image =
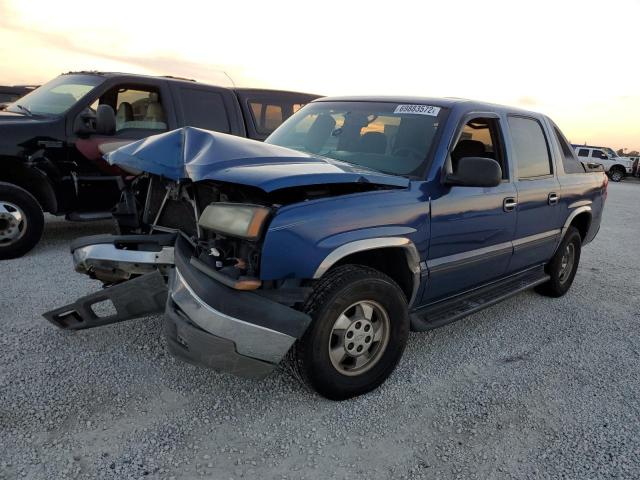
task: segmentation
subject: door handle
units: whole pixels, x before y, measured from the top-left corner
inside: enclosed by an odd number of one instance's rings
[[[505,197],[503,201],[503,209],[505,212],[509,212],[514,211],[517,206],[517,202],[515,198],[513,197]]]
[[[551,192],[548,196],[548,204],[550,205],[554,205],[558,203],[559,199],[559,197],[555,192]]]

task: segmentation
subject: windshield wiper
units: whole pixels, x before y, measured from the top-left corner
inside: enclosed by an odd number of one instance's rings
[[[33,115],[29,108],[26,107],[20,104],[15,104],[19,109],[25,112],[30,116],[32,116]]]

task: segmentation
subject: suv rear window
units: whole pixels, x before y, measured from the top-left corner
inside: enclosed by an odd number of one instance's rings
[[[287,101],[280,101],[272,99],[267,100],[263,100],[256,98],[250,98],[248,102],[253,117],[256,130],[259,134],[268,135],[278,128],[285,120],[302,108],[305,105],[301,103],[290,103]]]
[[[564,170],[566,174],[579,173],[584,173],[585,171],[583,166],[577,159],[573,150],[564,136],[557,126],[553,125],[554,133],[562,154],[562,161]]]
[[[587,149],[579,149],[578,154],[579,157],[588,157],[589,155],[589,150]]]

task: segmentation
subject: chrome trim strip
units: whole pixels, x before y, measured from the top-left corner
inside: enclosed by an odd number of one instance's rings
[[[440,273],[444,271],[491,258],[509,253],[512,253],[513,247],[512,242],[504,242],[495,245],[441,257],[427,261],[427,265],[430,275],[434,273]]]
[[[561,229],[556,229],[524,237],[515,240],[451,255],[440,257],[427,261],[427,265],[430,275],[441,273],[448,270],[458,268],[469,265],[469,264],[486,260],[502,255],[510,254],[518,250],[551,240],[556,241],[555,237],[561,234]]]
[[[513,241],[514,249],[531,246],[528,244],[541,243],[561,234],[561,229],[555,229],[549,231],[524,237],[518,239]]]
[[[569,209],[572,209],[584,206],[590,206],[593,202],[590,200],[581,200],[573,203],[568,206]]]
[[[278,363],[297,339],[286,334],[229,316],[213,308],[204,302],[190,287],[176,268],[175,273],[171,275],[170,286],[170,294],[172,299],[188,319],[199,327],[213,335],[233,341],[235,345],[237,353],[272,363]]]
[[[381,248],[394,247],[400,247],[405,249],[408,265],[413,277],[412,293],[409,302],[409,307],[412,305],[417,295],[420,283],[420,257],[416,247],[409,239],[402,237],[379,237],[354,241],[343,245],[332,251],[321,263],[316,270],[313,276],[314,280],[320,278],[336,263],[343,258],[351,254],[359,252]]]

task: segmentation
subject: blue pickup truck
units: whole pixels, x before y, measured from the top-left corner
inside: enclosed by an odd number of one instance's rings
[[[293,115],[263,143],[193,128],[184,128],[125,146],[109,154],[107,159],[145,184],[145,198],[135,196],[135,180],[119,211],[129,228],[120,234],[79,238],[71,246],[77,270],[102,280],[108,288],[45,314],[47,319],[64,329],[81,329],[113,323],[161,310],[165,312],[165,332],[171,352],[193,363],[256,378],[270,373],[286,355],[311,387],[327,398],[344,399],[368,392],[384,382],[401,358],[410,331],[423,331],[441,326],[530,288],[550,297],[564,296],[574,280],[582,247],[594,239],[599,229],[608,185],[607,175],[582,164],[557,126],[546,116],[509,107],[457,99],[350,97],[317,99]],[[116,312],[101,317],[93,306],[110,301]]]

